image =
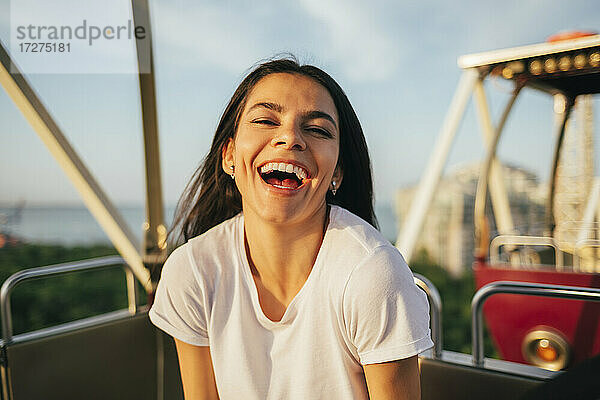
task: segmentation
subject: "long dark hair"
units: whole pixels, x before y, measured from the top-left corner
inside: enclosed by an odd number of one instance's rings
[[[234,138],[240,117],[250,92],[259,81],[266,76],[275,73],[286,73],[302,75],[311,78],[327,89],[333,100],[339,115],[340,148],[338,163],[343,173],[343,181],[335,196],[328,191],[326,197],[326,203],[338,205],[361,217],[372,225],[378,227],[373,208],[373,191],[371,165],[365,138],[359,121],[345,93],[335,80],[322,70],[311,65],[301,65],[294,57],[286,57],[265,62],[257,66],[245,77],[232,96],[220,120],[214,136],[210,151],[193,175],[178,203],[173,224],[169,234],[171,243],[178,244],[205,232],[211,228],[232,217],[241,211],[241,196],[233,180],[222,170],[222,150],[230,138]]]

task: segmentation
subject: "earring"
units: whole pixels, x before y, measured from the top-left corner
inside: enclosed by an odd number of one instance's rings
[[[332,188],[331,190],[333,195],[335,196],[337,191],[336,184],[336,182],[334,181],[332,181]]]
[[[231,169],[231,173],[230,175],[233,180],[235,180],[234,170],[234,166],[232,164],[229,168]]]

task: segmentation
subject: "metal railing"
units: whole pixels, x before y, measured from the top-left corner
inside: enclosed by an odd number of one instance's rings
[[[135,315],[138,309],[137,304],[137,289],[135,277],[131,268],[120,256],[110,256],[80,261],[27,269],[18,272],[12,275],[5,281],[0,289],[0,306],[3,344],[11,343],[13,336],[12,317],[10,301],[11,292],[17,285],[25,281],[43,277],[59,275],[68,273],[99,269],[113,266],[122,265],[125,271],[126,275],[129,314]]]
[[[581,239],[576,242],[573,260],[573,267],[576,271],[587,272],[600,272],[600,268],[598,266],[598,251],[600,248],[600,240],[594,239]],[[586,249],[592,251],[585,252]]]
[[[554,249],[555,257],[555,262],[557,269],[562,270],[564,264],[563,255],[552,237],[529,236],[511,235],[499,235],[492,240],[490,246],[490,264],[495,265],[500,264],[499,255],[501,246],[546,246]]]
[[[434,343],[433,352],[433,359],[442,359],[443,342],[442,337],[442,304],[439,292],[433,283],[422,275],[414,273],[414,278],[415,284],[425,292],[429,301],[430,307],[431,324],[432,338]]]
[[[484,302],[492,295],[501,293],[508,294],[515,294],[562,298],[577,300],[600,301],[600,289],[593,288],[555,285],[520,282],[506,281],[498,281],[487,284],[476,292],[472,300],[471,308],[472,312],[472,353],[473,365],[477,367],[484,367],[484,351],[483,328],[482,310]]]

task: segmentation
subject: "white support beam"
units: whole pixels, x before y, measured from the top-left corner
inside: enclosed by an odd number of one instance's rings
[[[600,178],[595,178],[592,187],[592,189],[589,194],[584,213],[579,230],[576,242],[580,242],[589,239],[595,239],[595,218],[600,206]]]
[[[149,293],[152,289],[149,272],[144,266],[140,255],[135,245],[135,237],[129,229],[125,221],[77,154],[29,84],[23,76],[12,62],[4,47],[0,42],[0,83],[4,89],[63,170],[82,198],[85,204],[107,235],[117,250],[131,267],[136,277]]]
[[[575,249],[574,267],[578,267],[585,272],[600,272],[600,270],[597,264],[599,250],[598,245],[598,241],[596,235],[597,230],[596,215],[600,206],[600,178],[596,177],[593,182],[592,188],[589,194],[584,213],[579,230],[576,242]]]
[[[503,177],[503,167],[495,155],[492,161],[490,172],[489,190],[497,228],[500,234],[505,235],[514,234],[514,225]],[[486,150],[491,146],[493,141],[495,128],[493,127],[484,88],[483,82],[480,78],[476,83],[474,88],[475,102],[477,106],[479,120]]]
[[[437,139],[435,148],[429,160],[427,168],[421,180],[416,193],[411,202],[410,209],[399,233],[396,245],[404,256],[406,260],[410,261],[427,212],[431,203],[448,157],[449,152],[459,125],[462,120],[466,106],[471,96],[474,85],[480,75],[476,69],[467,69],[463,73]]]
[[[143,226],[144,230],[143,242],[143,257],[146,267],[153,272],[153,284],[155,285],[159,278],[159,274],[166,257],[167,240],[167,229],[164,223],[158,130],[156,95],[152,47],[152,32],[150,24],[150,13],[148,0],[132,0],[132,11],[135,26],[145,28],[145,36],[141,38],[136,37],[136,44],[138,64],[138,72],[144,145],[146,184],[146,220]]]
[[[490,140],[486,150],[486,155],[482,165],[477,187],[475,198],[474,215],[475,239],[476,250],[475,257],[480,258],[487,256],[489,241],[489,230],[485,215],[487,194],[488,192],[488,183],[490,180],[490,171],[496,156],[496,152],[500,137],[511,110],[523,86],[522,82],[516,84],[511,97],[507,103]]]

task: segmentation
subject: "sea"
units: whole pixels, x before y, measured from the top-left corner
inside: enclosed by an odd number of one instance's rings
[[[0,207],[0,232],[8,233],[30,243],[58,244],[68,246],[75,246],[101,244],[107,244],[111,242],[85,206],[61,205],[44,206],[25,204],[18,217],[14,214],[15,208],[6,206]],[[376,205],[376,213],[380,226],[380,230],[389,241],[395,242],[397,231],[396,218],[391,204],[380,203]],[[144,206],[119,206],[118,209],[122,216],[140,244],[142,237],[142,227],[145,215]],[[168,226],[173,218],[175,207],[165,207],[165,219]]]

